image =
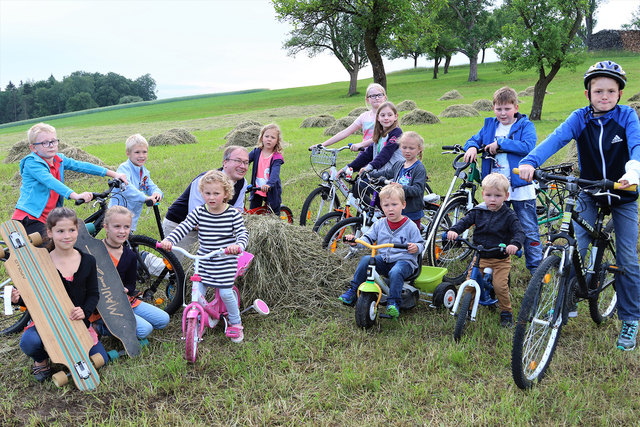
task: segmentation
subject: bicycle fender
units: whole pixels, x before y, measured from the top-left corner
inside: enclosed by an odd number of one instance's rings
[[[376,283],[367,281],[361,284],[358,288],[358,295],[362,292],[369,292],[381,294],[382,293],[381,289]]]

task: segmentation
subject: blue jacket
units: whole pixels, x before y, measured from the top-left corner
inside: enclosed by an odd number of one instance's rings
[[[552,155],[572,140],[576,140],[580,169],[580,178],[592,180],[598,180],[606,178],[615,182],[624,175],[626,163],[630,160],[640,161],[640,123],[636,112],[630,107],[623,105],[617,105],[614,109],[599,117],[594,117],[590,106],[576,110],[524,159],[520,163],[539,167]],[[602,200],[609,204],[618,204],[632,201],[637,199],[638,193],[627,191],[614,191],[621,199]]]
[[[122,173],[126,175],[129,183],[124,190],[114,189],[112,193],[115,196],[110,199],[109,207],[119,205],[127,207],[133,214],[131,228],[132,232],[136,230],[138,220],[147,197],[155,193],[163,194],[159,187],[151,180],[149,171],[143,166],[140,167],[135,165],[129,159],[118,167],[117,172]],[[142,169],[142,179],[140,172]]]
[[[523,180],[517,175],[513,174],[512,169],[516,167],[525,155],[526,157],[536,145],[537,137],[534,124],[524,114],[516,113],[516,119],[511,128],[507,138],[498,138],[498,145],[501,150],[507,153],[507,157],[510,167],[510,181],[512,188],[528,185],[529,183]],[[467,141],[464,147],[465,151],[472,147],[477,148],[478,152],[481,152],[481,147],[494,143],[495,133],[499,123],[496,117],[491,118],[485,118],[485,122],[481,130]],[[482,162],[481,173],[482,179],[491,172],[491,161]]]
[[[284,161],[282,154],[274,151],[270,161],[270,171],[267,183],[270,187],[266,197],[267,204],[276,212],[279,212],[281,204],[281,196],[282,192],[280,176],[280,169]],[[249,154],[249,162],[253,164],[251,179],[251,185],[255,186],[257,176],[259,156],[261,155],[261,148],[254,148]],[[251,193],[250,199],[252,199],[255,193]]]
[[[107,169],[87,162],[78,161],[58,153],[53,162],[60,162],[60,178],[59,182],[51,173],[49,164],[39,156],[32,152],[20,161],[19,168],[22,179],[19,198],[15,207],[37,218],[41,216],[48,202],[51,190],[63,197],[58,199],[57,206],[63,206],[63,198],[69,198],[73,190],[64,185],[64,171],[68,169],[78,172],[101,176],[106,176]]]

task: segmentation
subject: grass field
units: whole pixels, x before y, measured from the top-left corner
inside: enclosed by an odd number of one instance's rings
[[[510,361],[512,331],[499,328],[497,314],[483,309],[460,343],[452,341],[454,320],[448,313],[421,305],[395,322],[383,320],[371,333],[356,330],[352,310],[335,300],[314,314],[302,314],[273,307],[272,317],[245,316],[247,332],[243,345],[233,345],[217,331],[207,334],[196,366],[187,365],[182,356],[184,345],[177,315],[166,330],[152,333],[150,348],[134,360],[121,360],[102,370],[99,390],[83,394],[70,387],[59,390],[52,383],[36,384],[30,377],[30,362],[18,347],[19,336],[0,337],[0,354],[5,362],[0,373],[0,424],[5,425],[206,425],[317,424],[321,425],[510,424],[636,425],[640,406],[640,352],[625,353],[614,350],[621,322],[615,320],[598,327],[589,319],[587,307],[580,307],[580,316],[565,327],[547,378],[532,391],[522,393],[511,380]],[[172,127],[186,128],[199,139],[196,145],[152,147],[147,165],[169,202],[175,199],[199,172],[221,165],[223,136],[241,120],[279,123],[284,133],[283,200],[297,215],[304,199],[319,181],[310,169],[307,146],[324,141],[323,129],[300,129],[299,125],[305,117],[328,112],[338,118],[364,103],[364,94],[346,98],[346,82],[318,86],[188,99],[46,120],[57,128],[60,140],[77,145],[114,168],[125,159],[124,140],[138,131],[148,138]],[[415,101],[419,108],[439,114],[449,105],[491,98],[494,91],[505,84],[520,91],[536,82],[535,72],[503,74],[499,64],[479,65],[479,82],[467,83],[467,67],[455,67],[435,81],[428,69],[402,71],[388,75],[389,99],[397,103],[407,98]],[[617,53],[588,56],[576,70],[562,70],[548,88],[541,121],[535,122],[540,142],[575,109],[586,104],[581,75],[592,62],[606,58],[620,62],[628,72],[628,84],[621,102],[640,91],[640,56]],[[422,134],[427,144],[423,158],[434,190],[443,194],[452,176],[451,157],[440,155],[440,145],[465,142],[491,113],[483,111],[482,117],[441,119],[441,124],[404,127]],[[18,196],[16,181],[17,164],[0,163],[0,220],[9,220]],[[3,154],[16,142],[24,139],[30,123],[0,128],[0,149]],[[529,277],[519,259],[513,272],[512,299],[517,310]],[[71,183],[75,191],[103,191],[106,180],[94,178]],[[157,237],[151,212],[144,213],[137,231]],[[465,99],[453,101],[436,100],[451,88],[460,91]],[[528,115],[533,98],[523,96],[520,111]],[[564,150],[551,160],[564,161]],[[370,81],[359,81],[361,93]],[[344,163],[353,157],[348,153],[340,157]],[[359,142],[360,136],[351,136],[347,142]],[[345,283],[336,283],[336,296]]]

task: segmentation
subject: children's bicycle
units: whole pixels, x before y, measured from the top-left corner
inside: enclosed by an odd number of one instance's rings
[[[269,206],[264,205],[248,210],[245,208],[243,213],[250,215],[262,215],[273,214],[273,212]],[[290,208],[284,205],[281,205],[279,217],[284,221],[293,224],[293,214]],[[254,192],[259,190],[261,188],[250,185],[246,186],[246,192],[249,193]]]
[[[617,301],[615,283],[617,275],[625,272],[615,264],[615,233],[612,220],[605,224],[605,216],[610,213],[607,206],[598,205],[595,224],[590,224],[575,210],[579,194],[585,192],[597,196],[620,197],[610,191],[618,188],[619,184],[606,179],[593,181],[567,176],[557,176],[536,169],[534,177],[543,182],[557,181],[565,184],[568,193],[564,205],[564,213],[559,231],[548,236],[543,259],[529,283],[522,300],[514,332],[511,362],[513,379],[519,388],[527,389],[544,377],[553,357],[562,328],[567,322],[570,309],[580,299],[588,300],[590,316],[597,325],[614,314]],[[593,240],[584,260],[580,254],[574,230],[574,223],[583,228]],[[635,192],[635,185],[627,189]]]
[[[194,261],[194,273],[191,277],[192,285],[191,302],[184,309],[182,319],[182,329],[185,342],[185,356],[186,360],[193,363],[196,361],[198,344],[202,341],[205,327],[214,328],[222,318],[224,322],[224,332],[227,337],[234,338],[239,336],[239,329],[229,325],[227,308],[220,297],[218,288],[215,288],[214,299],[209,303],[206,298],[206,289],[201,283],[201,278],[198,273],[201,260],[225,255],[225,249],[218,249],[204,255],[195,255],[175,245],[171,248]],[[262,315],[267,315],[270,311],[266,303],[260,299],[256,299],[251,306],[242,310],[240,314],[252,309]],[[253,256],[246,251],[238,259],[238,269],[236,273],[236,277],[243,275]],[[238,289],[234,285],[233,290],[240,308],[240,298]],[[157,243],[158,248],[161,243]]]

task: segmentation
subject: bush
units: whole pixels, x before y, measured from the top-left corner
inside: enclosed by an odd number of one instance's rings
[[[438,117],[432,113],[424,110],[418,109],[414,109],[408,113],[403,116],[400,120],[400,124],[403,126],[408,125],[431,124],[441,123]]]
[[[409,111],[417,109],[417,105],[414,101],[410,100],[404,100],[397,105],[397,110],[400,111]]]
[[[142,102],[143,100],[142,98],[138,96],[128,95],[120,98],[118,104],[126,104],[131,103]]]
[[[455,89],[447,92],[438,99],[441,101],[448,100],[461,99],[464,97]]]
[[[323,114],[318,116],[310,117],[307,118],[301,123],[300,128],[326,127],[331,125],[335,123],[336,119],[332,116]]]
[[[476,109],[470,105],[464,104],[455,104],[457,105],[452,105],[446,108],[440,115],[440,117],[452,118],[461,117],[471,117],[480,115]]]

